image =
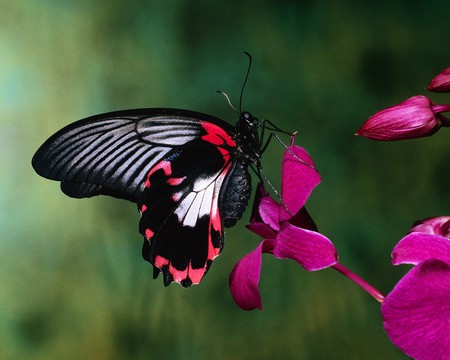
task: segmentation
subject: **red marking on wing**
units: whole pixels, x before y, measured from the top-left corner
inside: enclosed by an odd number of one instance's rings
[[[144,203],[141,207],[140,212],[141,210],[141,214],[147,210],[147,207]]]
[[[147,228],[145,231],[145,236],[147,239],[151,239],[154,235],[154,233],[151,229]]]
[[[190,264],[189,267],[188,271],[189,277],[193,284],[199,284],[204,275],[206,271],[206,266],[203,268],[197,269],[193,269]]]
[[[174,193],[172,196],[172,200],[176,203],[179,201],[183,194],[183,192],[176,192],[178,193]]]
[[[219,195],[222,184],[227,174],[231,167],[231,163],[228,163],[219,175],[216,181],[213,198],[211,203],[210,216],[209,226],[208,231],[208,252],[207,259],[212,261],[216,257],[220,254],[221,250],[221,246],[217,247],[214,246],[212,238],[213,237],[212,233],[213,231],[218,232],[221,237],[223,231],[220,213],[219,214],[218,199]]]
[[[152,174],[161,169],[164,171],[165,176],[170,176],[172,172],[171,165],[170,161],[163,160],[158,163],[152,168],[150,170],[148,174],[146,179],[145,186],[146,188],[150,187],[150,178]]]
[[[180,185],[186,178],[186,176],[179,178],[169,178],[167,179],[167,183],[172,186]]]
[[[192,284],[199,284],[201,280],[205,274],[206,270],[206,263],[204,267],[196,269],[193,268],[191,263],[189,263],[189,265],[183,270],[179,270],[175,268],[170,264],[169,265],[169,271],[173,278],[173,281],[180,283],[184,280],[188,279],[189,278],[191,280]]]
[[[214,247],[212,241],[209,241],[208,248],[208,260],[214,260],[220,253],[221,249],[219,248]],[[209,236],[211,236],[210,234]]]
[[[214,124],[207,122],[202,121],[201,124],[204,129],[208,134],[202,135],[202,139],[215,145],[220,146],[227,145],[231,147],[235,147],[236,145],[234,141],[227,132],[220,127]]]
[[[187,268],[183,270],[179,270],[175,268],[170,264],[169,265],[169,271],[172,276],[174,281],[179,283],[186,279],[188,276],[188,268]]]
[[[236,143],[234,141],[227,132],[220,127],[214,124],[207,122],[201,122],[202,126],[207,133],[201,137],[205,141],[217,146],[217,148],[220,152],[224,158],[225,162],[229,162],[230,157],[229,147],[236,147]]]
[[[164,265],[168,265],[169,264],[169,260],[159,255],[158,254],[155,258],[154,265],[159,268],[161,269]]]
[[[227,161],[228,163],[230,156],[230,155],[229,151],[223,148],[219,147],[217,149],[219,150],[223,157],[226,163]]]

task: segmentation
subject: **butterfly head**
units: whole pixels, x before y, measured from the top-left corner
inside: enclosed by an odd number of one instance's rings
[[[240,121],[250,126],[258,126],[259,124],[259,120],[250,113],[245,111],[240,113]]]

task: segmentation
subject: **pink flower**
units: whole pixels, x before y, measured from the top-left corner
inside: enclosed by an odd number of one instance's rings
[[[286,151],[283,158],[281,194],[282,204],[277,203],[259,185],[255,200],[251,219],[248,229],[265,239],[251,252],[242,258],[235,266],[230,275],[230,289],[234,300],[243,310],[262,309],[262,304],[258,286],[262,260],[262,253],[270,253],[277,258],[295,260],[305,269],[309,271],[319,270],[337,264],[337,251],[329,239],[317,232],[314,223],[306,211],[304,205],[311,192],[321,181],[313,162],[308,153],[302,148],[295,146],[290,146]]]
[[[441,126],[450,126],[450,120],[443,116],[442,112],[450,111],[450,105],[435,105],[431,100],[421,94],[410,98],[399,104],[380,111],[370,117],[361,127],[356,134],[357,135],[377,140],[382,140],[387,141],[408,139],[429,136],[439,130]]]
[[[417,360],[433,360],[437,359],[446,360],[450,359],[450,233],[450,216],[431,218],[415,224],[411,232],[398,243],[392,253],[394,265],[405,264],[411,264],[415,265],[398,283],[383,301],[381,309],[384,321],[384,328],[392,342],[406,354]]]
[[[427,90],[437,92],[448,92],[450,89],[450,66],[442,71],[432,79],[430,83],[427,88]]]

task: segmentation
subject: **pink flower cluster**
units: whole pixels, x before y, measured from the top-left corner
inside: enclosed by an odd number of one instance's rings
[[[408,235],[401,240],[393,250],[392,261],[394,265],[409,264],[415,265],[383,300],[381,308],[386,332],[393,343],[406,354],[416,359],[450,359],[450,216],[443,216],[424,220],[415,224]],[[399,104],[377,112],[365,122],[356,134],[378,140],[395,140],[410,139],[432,135],[442,127],[450,127],[450,120],[441,113],[450,111],[450,104],[437,105],[423,95],[416,95]],[[450,66],[433,78],[426,90],[437,92],[450,92]]]
[[[279,259],[292,259],[299,263],[305,270],[312,271],[327,268],[337,263],[337,251],[330,240],[318,232],[314,223],[304,207],[305,202],[315,187],[322,181],[309,155],[304,149],[297,146],[289,146],[284,155],[282,169],[281,204],[272,199],[268,193],[259,185],[255,200],[252,217],[248,229],[262,237],[263,241],[256,248],[237,263],[230,276],[230,289],[234,300],[243,310],[262,309],[261,299],[258,287],[262,258],[262,253],[269,253]]]
[[[250,223],[247,228],[263,239],[257,247],[237,263],[230,275],[230,288],[233,299],[243,310],[262,309],[262,303],[259,291],[260,272],[263,252],[280,259],[292,259],[309,272],[331,267],[354,282],[380,303],[384,329],[392,343],[409,356],[418,360],[450,360],[450,216],[430,218],[416,223],[407,235],[398,242],[392,253],[392,265],[413,264],[412,268],[386,296],[339,262],[336,248],[330,240],[320,233],[305,208],[305,204],[313,189],[320,183],[321,179],[309,154],[302,148],[292,145],[287,148],[283,158],[281,179],[282,183],[280,200],[276,201],[259,185]],[[442,112],[450,111],[450,105],[436,105],[425,96],[416,95],[399,104],[376,113],[365,122],[357,134],[377,140],[398,140],[429,136],[444,126],[450,126],[450,120],[443,116]],[[450,67],[434,77],[427,89],[432,91],[450,92]]]

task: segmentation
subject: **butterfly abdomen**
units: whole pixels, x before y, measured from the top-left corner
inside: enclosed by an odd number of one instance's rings
[[[241,217],[248,203],[251,193],[251,179],[248,170],[248,166],[246,163],[238,161],[235,165],[234,169],[228,175],[225,180],[225,185],[220,195],[219,205],[224,227],[233,227]]]

